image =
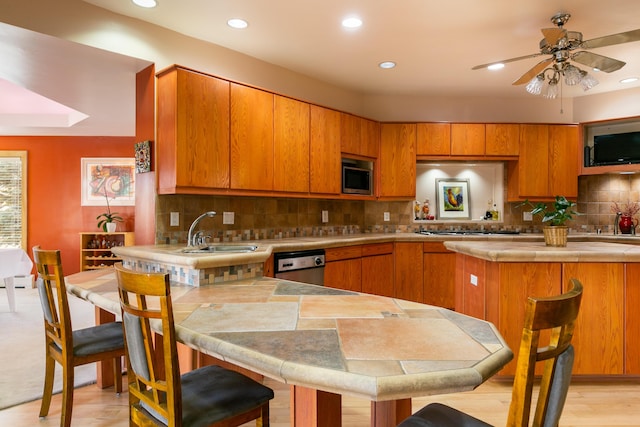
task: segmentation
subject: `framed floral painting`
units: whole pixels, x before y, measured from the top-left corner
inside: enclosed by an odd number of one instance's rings
[[[135,158],[81,158],[81,206],[106,206],[107,198],[110,206],[131,206],[135,205]]]

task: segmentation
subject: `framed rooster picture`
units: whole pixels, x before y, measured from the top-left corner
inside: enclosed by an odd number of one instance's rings
[[[470,185],[468,179],[442,179],[436,179],[436,191],[437,219],[470,219]]]

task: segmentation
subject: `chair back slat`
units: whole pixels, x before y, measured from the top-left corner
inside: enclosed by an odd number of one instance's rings
[[[38,275],[37,286],[43,310],[43,314],[47,344],[53,343],[62,350],[63,357],[71,357],[73,346],[71,320],[61,258],[59,250],[42,250],[38,245],[32,249]]]
[[[182,404],[179,372],[172,305],[170,295],[170,282],[167,274],[155,273],[139,274],[123,268],[119,262],[115,267],[117,276],[119,293],[123,317],[126,352],[130,368],[128,371],[130,402],[161,419],[169,426],[179,425],[182,418],[181,410]],[[154,333],[152,324],[158,328],[158,319],[162,329],[161,336]]]
[[[536,362],[545,362],[540,384],[533,423],[534,427],[547,426],[551,427],[557,425],[570,380],[573,361],[573,350],[571,342],[580,305],[583,289],[582,285],[577,279],[571,279],[572,290],[557,297],[538,298],[530,297],[527,302],[523,334],[520,346],[507,426],[524,427],[529,426]],[[541,342],[542,333],[551,330],[547,342]],[[562,402],[555,402],[550,406],[550,399],[558,396],[562,397]],[[553,414],[550,413],[551,406]]]

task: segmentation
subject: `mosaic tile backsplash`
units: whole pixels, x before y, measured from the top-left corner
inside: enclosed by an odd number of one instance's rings
[[[205,231],[211,242],[228,242],[315,236],[328,236],[363,233],[390,233],[415,231],[421,226],[431,229],[473,229],[483,227],[493,229],[509,229],[524,232],[540,232],[541,224],[538,218],[528,222],[523,221],[523,209],[516,203],[507,203],[500,212],[501,221],[447,222],[413,222],[413,201],[367,201],[307,199],[256,197],[233,197],[182,195],[164,195],[158,197],[156,209],[157,224],[156,243],[186,244],[188,229],[192,221],[205,211],[214,210],[219,214],[215,217],[202,219],[198,228]],[[610,211],[612,202],[640,201],[640,175],[604,175],[582,176],[579,181],[578,211],[583,213],[568,225],[575,232],[594,232],[599,229],[605,233],[612,232],[615,214]],[[234,225],[222,225],[223,212],[234,212]],[[170,225],[170,212],[179,212],[180,225],[176,227]],[[324,209],[329,212],[329,221],[322,224],[321,213]],[[389,212],[390,220],[384,222],[384,212]]]

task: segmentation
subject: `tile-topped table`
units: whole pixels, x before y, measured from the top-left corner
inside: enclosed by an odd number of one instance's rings
[[[493,375],[512,359],[513,354],[492,324],[437,307],[395,299],[269,278],[256,278],[199,287],[171,286],[178,340],[194,349],[290,385],[292,392],[292,426],[337,426],[341,424],[341,394],[372,400],[372,426],[394,426],[411,412],[411,397],[472,390]],[[113,269],[81,272],[67,277],[67,291],[107,311],[120,312]]]

